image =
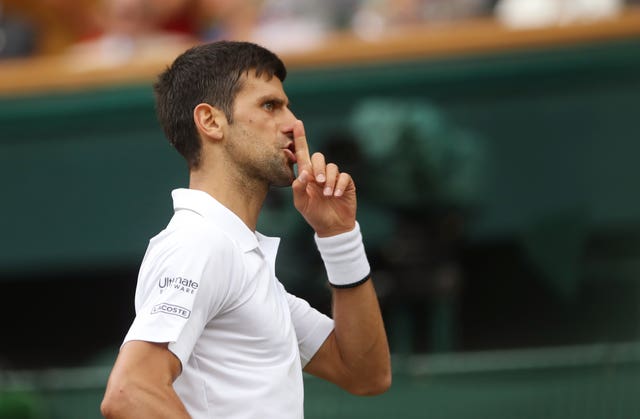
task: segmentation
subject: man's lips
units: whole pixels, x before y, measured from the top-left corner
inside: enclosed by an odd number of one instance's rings
[[[283,149],[286,155],[288,160],[292,163],[297,163],[297,159],[295,153],[295,148],[293,142],[291,142],[291,143],[287,145],[287,147]]]

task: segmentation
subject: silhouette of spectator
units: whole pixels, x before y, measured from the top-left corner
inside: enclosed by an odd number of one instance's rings
[[[6,13],[3,8],[0,2],[0,59],[6,58],[19,57],[31,55],[35,52],[35,47],[36,35],[34,26],[30,21],[18,15]]]

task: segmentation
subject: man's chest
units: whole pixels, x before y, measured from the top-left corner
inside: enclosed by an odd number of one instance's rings
[[[264,356],[274,356],[274,354],[290,354],[293,350],[297,351],[297,340],[291,317],[291,314],[285,290],[277,280],[267,261],[251,260],[250,269],[245,270],[246,277],[237,279],[241,287],[223,310],[211,319],[205,328],[202,338],[215,344],[224,344],[238,353],[260,354]]]

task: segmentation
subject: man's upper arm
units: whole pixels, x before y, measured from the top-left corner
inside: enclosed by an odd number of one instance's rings
[[[199,225],[173,232],[170,240],[166,238],[166,242],[157,242],[142,264],[138,281],[139,285],[136,296],[136,317],[123,341],[171,342],[168,347],[183,363],[187,362],[198,339],[208,323],[226,303],[226,298],[234,295],[230,289],[232,283],[230,271],[231,263],[237,252],[230,246],[228,239]]]
[[[161,379],[171,385],[181,371],[181,364],[177,356],[170,351],[167,343],[159,343],[133,340],[123,345],[117,359],[112,373],[121,371],[126,374],[135,374],[145,379]]]
[[[123,345],[110,376],[102,406],[103,415],[109,418],[136,417],[188,417],[187,412],[173,389],[173,383],[181,371],[181,364],[179,360],[168,348],[167,343],[156,343],[134,340]]]
[[[306,301],[288,293],[286,293],[287,298],[291,314],[292,321],[297,335],[302,365],[304,367],[315,354],[327,338],[333,329],[333,320],[310,306]]]

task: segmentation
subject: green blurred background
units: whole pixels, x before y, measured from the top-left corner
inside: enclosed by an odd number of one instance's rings
[[[304,121],[312,148],[324,152],[355,176],[359,189],[359,212],[394,356],[394,386],[379,398],[356,398],[307,376],[306,418],[636,418],[640,416],[640,194],[634,192],[640,173],[637,161],[640,151],[640,38],[615,41],[463,56],[292,70],[285,84],[294,112]],[[4,318],[0,343],[0,418],[99,418],[98,405],[119,344],[133,317],[133,296],[137,270],[149,238],[159,231],[171,215],[170,190],[187,184],[186,166],[165,140],[156,122],[150,85],[136,84],[81,91],[0,98],[0,176],[2,200],[0,223],[0,283]],[[277,269],[285,286],[323,311],[329,311],[329,295],[310,231],[292,207],[288,189],[271,192],[260,223],[262,232],[283,236]]]

